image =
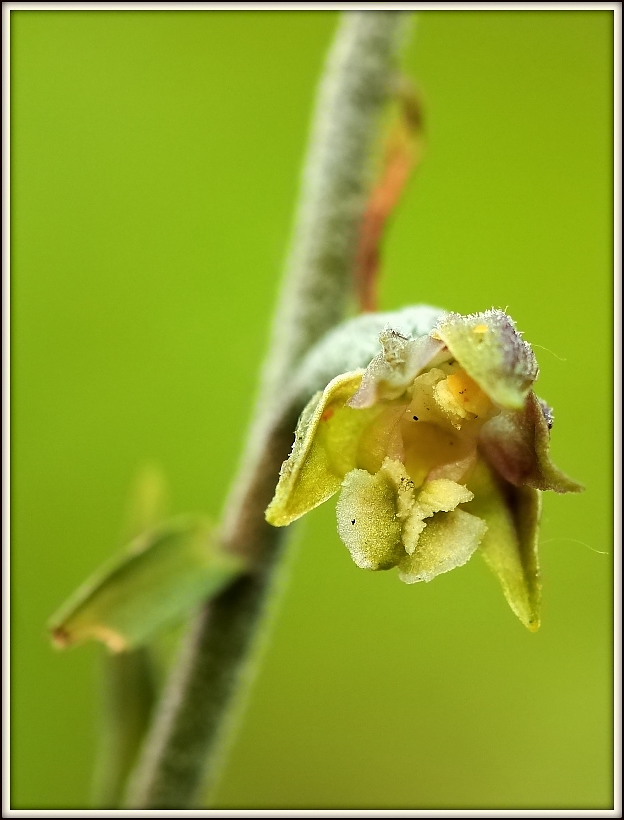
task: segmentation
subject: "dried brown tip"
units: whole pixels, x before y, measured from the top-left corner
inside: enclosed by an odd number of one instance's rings
[[[59,649],[64,649],[71,645],[72,641],[70,634],[67,630],[60,626],[52,629],[51,634],[52,641],[55,647]]]

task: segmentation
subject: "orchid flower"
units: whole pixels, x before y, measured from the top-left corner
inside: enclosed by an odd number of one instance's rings
[[[428,580],[466,563],[477,550],[498,577],[509,605],[523,623],[534,632],[539,626],[540,586],[538,551],[538,532],[542,491],[573,492],[583,489],[553,466],[548,453],[553,411],[532,390],[539,371],[531,346],[523,340],[507,313],[495,309],[467,316],[424,308],[410,308],[397,313],[357,318],[321,345],[307,371],[320,370],[332,347],[343,345],[343,359],[351,361],[370,352],[362,337],[383,322],[378,338],[382,350],[369,361],[336,375],[310,399],[299,420],[292,452],[283,465],[274,497],[266,512],[268,522],[284,527],[339,492],[337,508],[338,532],[357,566],[371,570],[398,569],[399,578],[408,584]]]

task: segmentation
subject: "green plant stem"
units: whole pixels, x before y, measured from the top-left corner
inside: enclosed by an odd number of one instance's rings
[[[142,758],[130,782],[128,805],[133,808],[184,808],[194,805],[201,790],[211,784],[218,753],[222,747],[223,733],[228,727],[227,714],[249,665],[245,664],[264,609],[271,599],[270,593],[286,531],[270,527],[264,520],[262,507],[262,517],[255,516],[255,546],[264,552],[264,559],[256,563],[256,571],[243,576],[203,608],[192,626],[168,685],[154,723],[144,742]],[[266,456],[259,465],[257,483],[250,488],[250,505],[261,504],[262,490],[261,474],[272,469],[275,477],[281,463],[279,453],[287,452],[295,419],[293,414],[289,423],[285,420],[271,437],[272,445],[265,450]],[[241,529],[254,530],[253,515],[246,516],[241,508]],[[271,488],[265,487],[265,493],[270,497]]]
[[[329,56],[319,90],[307,159],[302,174],[300,202],[281,294],[275,317],[271,351],[265,372],[264,395],[270,395],[288,376],[294,364],[332,327],[342,320],[348,298],[354,294],[352,278],[360,228],[372,181],[371,153],[379,138],[379,116],[395,85],[396,56],[405,35],[408,15],[392,11],[346,13]]]
[[[319,93],[294,236],[257,409],[244,458],[225,510],[222,538],[227,548],[252,560],[255,569],[213,600],[200,614],[166,690],[129,790],[130,807],[179,810],[193,805],[213,766],[235,697],[240,692],[253,640],[259,629],[277,569],[284,532],[269,526],[263,516],[275,487],[280,464],[288,453],[300,405],[287,397],[295,366],[316,341],[343,318],[349,294],[358,236],[369,188],[372,150],[379,137],[380,115],[389,96],[396,55],[403,39],[405,13],[369,11],[345,13],[333,46]]]

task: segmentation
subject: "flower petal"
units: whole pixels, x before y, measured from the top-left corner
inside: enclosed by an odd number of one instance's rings
[[[480,435],[481,449],[489,462],[506,480],[517,486],[527,486],[540,490],[553,490],[560,493],[582,491],[583,487],[570,479],[551,462],[549,453],[550,441],[549,419],[552,415],[546,416],[542,404],[532,390],[522,411],[504,412],[489,420],[484,426]]]
[[[539,629],[539,615],[541,592],[538,557],[538,529],[541,507],[541,492],[529,487],[518,488],[505,482],[499,482],[489,468],[482,461],[476,468],[468,484],[475,496],[470,505],[471,512],[483,519],[487,525],[487,530],[480,547],[480,552],[500,582],[509,605],[525,626],[532,631]]]
[[[358,451],[360,435],[365,428],[384,408],[380,407],[358,410],[348,407],[347,402],[359,388],[364,371],[355,371],[337,376],[327,386],[323,392],[315,395],[304,409],[297,426],[293,448],[289,457],[283,464],[274,497],[266,512],[267,521],[275,526],[285,526],[325,501],[338,491],[345,475],[357,466]]]
[[[460,510],[435,514],[419,536],[414,554],[405,556],[399,564],[399,577],[406,583],[415,583],[421,581],[429,581],[438,575],[449,571],[466,563],[477,548],[486,531],[486,523],[478,517]]]
[[[306,400],[317,391],[322,390],[336,375],[367,367],[371,361],[380,351],[380,333],[391,330],[408,340],[428,336],[445,311],[426,305],[418,305],[391,312],[361,314],[342,323],[326,334],[307,354],[293,375],[295,392]]]
[[[348,548],[355,563],[360,567],[373,570],[389,569],[396,565],[404,553],[401,537],[402,524],[397,514],[397,490],[391,478],[383,469],[373,475],[365,470],[357,469],[350,472],[345,478],[337,507],[338,532],[342,540]]]
[[[451,313],[442,318],[431,334],[433,338],[442,340],[467,373],[490,397],[499,406],[509,409],[519,409],[523,407],[526,395],[538,374],[538,365],[530,345],[523,341],[510,317],[502,311],[493,309],[484,312],[465,316],[455,313]]]
[[[426,482],[419,491],[409,517],[405,523],[403,533],[405,549],[408,554],[413,554],[418,547],[421,533],[430,523],[424,521],[436,513],[453,511],[459,504],[468,502],[472,500],[473,494],[462,485],[447,479],[436,479]]]
[[[444,343],[427,335],[416,338],[406,337],[394,329],[386,329],[378,336],[383,352],[374,357],[366,369],[360,389],[349,402],[351,407],[364,408],[369,407],[379,400],[398,398],[410,387],[414,380],[436,357],[444,348]]]

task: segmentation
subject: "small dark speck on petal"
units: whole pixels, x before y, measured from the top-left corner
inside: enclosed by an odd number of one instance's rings
[[[356,522],[356,519],[352,519],[351,522],[353,526]]]
[[[418,416],[414,415],[413,418],[414,421],[418,421]]]

